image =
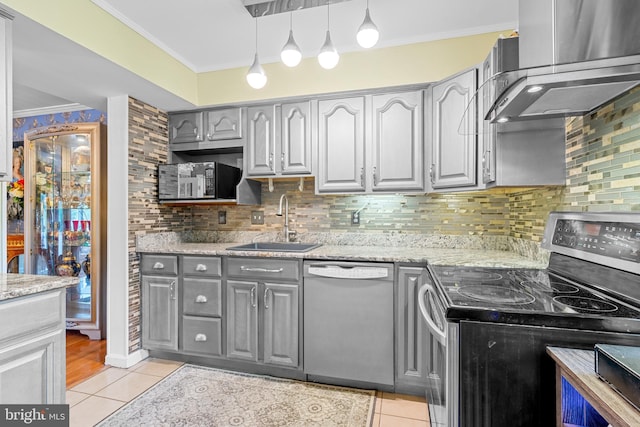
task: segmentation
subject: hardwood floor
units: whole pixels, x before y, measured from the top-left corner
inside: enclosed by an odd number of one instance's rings
[[[106,340],[91,340],[86,336],[77,331],[68,330],[66,333],[66,385],[67,389],[81,382],[106,368],[104,361],[106,353]]]

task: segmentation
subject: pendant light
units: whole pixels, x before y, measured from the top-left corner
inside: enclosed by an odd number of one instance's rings
[[[255,34],[256,40],[255,45],[256,47],[254,59],[253,63],[249,69],[246,78],[247,81],[250,86],[255,89],[260,89],[264,87],[267,81],[267,77],[262,67],[259,62],[258,55],[258,35],[257,18],[253,18],[255,19],[256,29]]]
[[[288,39],[282,50],[280,55],[282,61],[285,65],[289,67],[293,67],[297,66],[300,62],[302,58],[302,54],[298,46],[295,41],[293,36],[292,25],[292,13],[290,13],[290,30]]]
[[[331,40],[329,28],[329,4],[327,4],[327,29],[325,42],[320,51],[318,55],[318,60],[321,66],[325,69],[332,69],[338,64],[339,60],[339,55],[333,44]]]
[[[379,34],[378,30],[376,26],[373,22],[370,17],[369,10],[369,0],[367,0],[367,5],[366,9],[365,18],[358,30],[356,38],[359,45],[364,48],[370,48],[374,46],[377,42],[379,38]]]

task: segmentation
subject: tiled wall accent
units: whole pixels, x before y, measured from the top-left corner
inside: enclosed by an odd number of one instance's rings
[[[509,232],[507,208],[510,199],[503,188],[473,193],[391,195],[335,195],[319,196],[314,194],[313,179],[306,179],[303,193],[298,190],[298,181],[276,180],[274,192],[270,193],[265,182],[262,186],[262,206],[218,206],[194,208],[194,230],[228,230],[281,231],[284,218],[276,216],[280,196],[284,193],[289,198],[290,225],[300,233],[309,232],[355,232],[378,233],[382,232],[427,233],[454,235],[496,235],[507,236]],[[265,225],[250,225],[249,220],[252,210],[264,211]],[[351,225],[351,212],[360,210],[360,225]],[[223,225],[218,224],[218,213],[221,209],[226,211],[227,223]]]
[[[159,231],[184,231],[191,223],[191,217],[188,209],[162,206],[157,203],[157,164],[166,163],[168,152],[167,114],[164,112],[135,99],[129,98],[129,162],[128,166],[129,218],[128,240],[129,264],[129,353],[139,349],[141,336],[140,325],[140,284],[139,257],[136,252],[136,236]]]
[[[567,144],[567,191],[565,195],[565,207],[573,210],[604,211],[617,211],[640,210],[640,86],[592,114],[568,121]]]

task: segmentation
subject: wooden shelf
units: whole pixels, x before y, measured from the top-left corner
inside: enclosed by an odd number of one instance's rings
[[[556,371],[557,415],[557,423],[559,427],[568,426],[561,421],[562,412],[561,403],[561,379],[565,378],[612,426],[621,427],[635,427],[640,426],[640,412],[605,382],[601,380],[595,372],[594,351],[555,347],[547,347],[547,352],[556,363]]]

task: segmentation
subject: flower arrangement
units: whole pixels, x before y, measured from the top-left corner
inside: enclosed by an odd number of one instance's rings
[[[20,180],[12,182],[8,185],[8,193],[9,197],[8,210],[8,219],[23,219],[24,199],[24,179],[20,179]]]

